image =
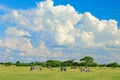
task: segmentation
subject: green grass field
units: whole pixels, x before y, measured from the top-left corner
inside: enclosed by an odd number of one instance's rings
[[[64,72],[59,71],[59,68],[55,68],[52,70],[45,68],[44,67],[42,71],[30,71],[29,68],[31,67],[18,67],[14,66],[6,67],[2,66],[4,67],[0,67],[0,80],[120,80],[120,68],[113,68],[115,69],[109,68],[90,68],[91,70],[91,72],[80,72],[80,69],[73,69],[67,68],[67,70],[68,71]]]

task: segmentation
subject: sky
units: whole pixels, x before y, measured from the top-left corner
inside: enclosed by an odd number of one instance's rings
[[[45,61],[50,59],[61,60],[61,61],[70,59],[74,59],[77,61],[83,57],[86,56],[92,56],[95,60],[96,62],[101,63],[105,63],[116,62],[120,63],[120,11],[119,0],[106,0],[99,0],[95,1],[87,0],[0,0],[0,62],[7,62],[9,61],[13,62],[20,61],[24,62],[39,61]]]

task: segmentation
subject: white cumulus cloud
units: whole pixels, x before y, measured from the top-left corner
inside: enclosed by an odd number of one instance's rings
[[[29,9],[25,10],[21,9],[12,9],[2,15],[0,15],[0,24],[4,26],[6,26],[6,30],[3,32],[5,35],[4,37],[0,38],[0,47],[4,48],[9,49],[9,53],[13,51],[19,51],[19,56],[25,56],[32,55],[41,57],[46,58],[50,56],[55,56],[59,57],[56,54],[56,49],[54,48],[59,48],[62,50],[58,51],[60,58],[62,53],[63,55],[65,50],[65,54],[69,54],[70,51],[75,52],[79,51],[83,48],[86,48],[85,52],[88,53],[87,48],[92,49],[97,49],[99,53],[100,52],[99,48],[104,51],[104,49],[113,47],[118,49],[120,45],[120,31],[118,28],[117,21],[112,19],[108,20],[100,20],[89,12],[86,12],[82,14],[78,13],[72,6],[68,4],[66,5],[60,5],[54,6],[54,2],[51,0],[47,0],[45,1],[36,3],[36,7]],[[39,36],[36,41],[35,39],[36,38],[33,37],[41,35]],[[75,54],[76,53],[72,54],[75,55]],[[2,10],[1,6],[0,7]]]

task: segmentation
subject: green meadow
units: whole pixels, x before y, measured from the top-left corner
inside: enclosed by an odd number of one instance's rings
[[[0,80],[120,80],[120,68],[108,68],[106,67],[102,68],[98,67],[97,68],[93,67],[95,68],[90,68],[91,71],[89,72],[80,72],[80,69],[79,68],[75,69],[71,69],[68,67],[66,72],[62,72],[61,73],[60,68],[54,68],[51,70],[47,68],[42,68],[42,71],[38,71],[36,70],[32,71],[28,70],[31,68],[29,67],[20,67],[12,66],[8,67],[2,66],[0,68]]]

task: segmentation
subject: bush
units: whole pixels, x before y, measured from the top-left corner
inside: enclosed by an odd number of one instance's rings
[[[115,62],[111,63],[110,63],[106,66],[109,67],[119,67],[119,64]]]
[[[57,60],[49,60],[47,61],[46,62],[46,66],[59,67],[61,66],[61,62]]]
[[[11,62],[7,62],[3,64],[6,66],[11,66],[13,64]]]

